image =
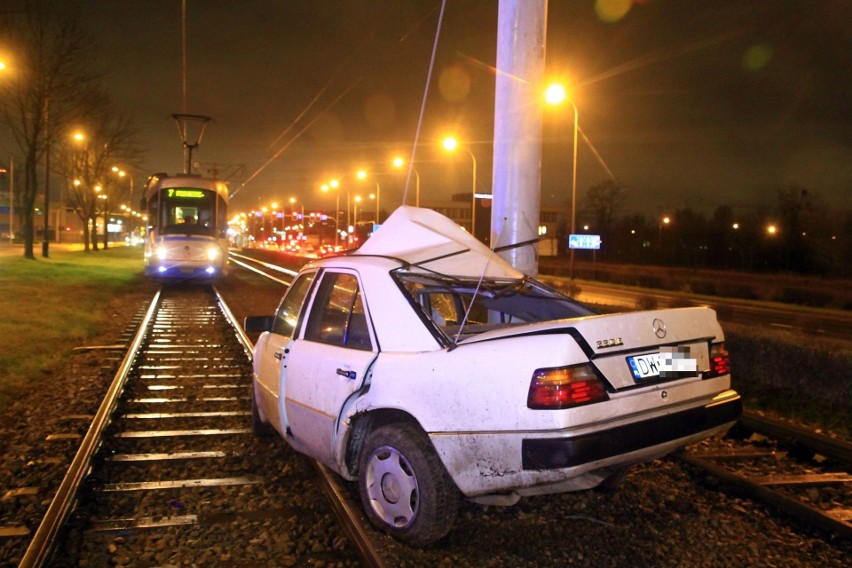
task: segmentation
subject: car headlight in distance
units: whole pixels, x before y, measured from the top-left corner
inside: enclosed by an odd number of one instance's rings
[[[574,407],[609,400],[609,397],[601,381],[587,363],[582,365],[543,369],[537,369],[533,374],[529,389],[527,405],[529,409],[550,409],[554,410]]]
[[[217,258],[219,253],[216,247],[209,247],[207,251],[207,256],[210,261],[215,261]]]
[[[166,247],[164,246],[158,246],[156,250],[156,255],[159,260],[165,260],[167,257],[168,251]]]

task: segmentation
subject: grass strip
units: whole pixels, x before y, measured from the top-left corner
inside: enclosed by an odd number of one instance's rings
[[[0,409],[4,409],[10,399],[24,391],[42,387],[50,377],[51,370],[59,367],[70,351],[104,329],[111,316],[108,306],[113,298],[131,290],[143,279],[142,249],[117,246],[104,251],[92,252],[53,250],[49,259],[30,260],[16,255],[0,256]]]

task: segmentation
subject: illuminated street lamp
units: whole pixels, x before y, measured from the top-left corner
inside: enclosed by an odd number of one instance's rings
[[[361,195],[357,195],[353,197],[354,204],[354,208],[353,225],[349,229],[350,235],[354,233],[357,235],[357,225],[358,205],[362,200]]]
[[[335,250],[339,243],[339,191],[335,191],[336,198],[335,217]],[[332,180],[327,184],[323,184],[321,187],[321,191],[328,192],[332,189],[338,190],[339,184],[337,180]]]
[[[578,110],[574,101],[569,98],[563,85],[559,84],[551,84],[545,91],[545,99],[547,103],[555,106],[567,101],[571,104],[574,112],[573,131],[573,157],[572,180],[571,223],[570,229],[572,235],[575,233],[576,217],[576,193],[577,171],[578,131]],[[574,275],[574,249],[570,249],[570,278],[573,279]]]
[[[664,216],[659,220],[658,227],[658,239],[661,249],[662,247],[662,226],[670,224],[671,220],[669,216]]]
[[[301,208],[301,216],[302,224],[304,227],[304,206],[301,202],[300,204]],[[296,197],[291,197],[289,200],[291,207],[294,206],[297,201]]]
[[[376,204],[376,210],[375,223],[379,223],[380,193],[380,186],[378,180],[374,178],[376,186],[376,192],[375,196]],[[365,180],[368,175],[366,170],[359,170],[356,175],[361,180]]]
[[[767,233],[771,236],[773,236],[777,234],[778,230],[776,225],[772,224],[771,224],[767,226]]]
[[[113,166],[111,169],[120,179],[127,178],[129,183],[129,199],[132,204],[134,195],[134,181],[133,176],[128,174],[128,173],[117,166]],[[128,224],[132,228],[132,224]],[[77,135],[75,134],[75,140]]]
[[[471,211],[471,234],[476,238],[475,231],[476,194],[476,159],[473,153],[467,148],[463,148],[470,156],[472,160],[472,187],[471,202],[472,206]],[[455,137],[449,136],[444,139],[442,143],[445,150],[449,152],[453,152],[460,147],[458,141]]]
[[[420,192],[420,177],[418,171],[413,166],[411,169],[415,175],[415,206],[418,207],[420,206],[420,202],[419,198]],[[405,160],[401,157],[398,156],[393,158],[392,163],[393,167],[399,169],[403,168],[405,164]]]

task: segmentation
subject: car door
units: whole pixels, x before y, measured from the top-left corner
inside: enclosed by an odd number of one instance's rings
[[[298,328],[299,318],[309,291],[317,272],[309,272],[298,276],[291,284],[276,313],[271,332],[264,333],[259,339],[256,353],[260,353],[260,360],[256,362],[256,396],[264,416],[282,435],[286,435],[289,424],[283,396],[286,383],[289,351]]]
[[[362,387],[368,370],[378,353],[357,274],[350,271],[335,271],[325,270],[317,286],[300,338],[290,346],[285,404],[294,446],[329,466],[337,470],[335,447],[339,417],[347,400]]]

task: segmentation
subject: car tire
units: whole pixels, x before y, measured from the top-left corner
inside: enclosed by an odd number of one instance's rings
[[[260,414],[257,401],[257,397],[254,386],[252,384],[251,401],[251,417],[252,431],[255,436],[263,438],[271,437],[275,432],[272,426],[268,422],[264,422],[261,417]]]
[[[415,424],[397,423],[379,428],[370,433],[365,441],[360,457],[358,486],[362,504],[370,521],[396,538],[415,546],[425,546],[438,540],[449,532],[456,518],[459,501],[459,492],[425,434]]]

